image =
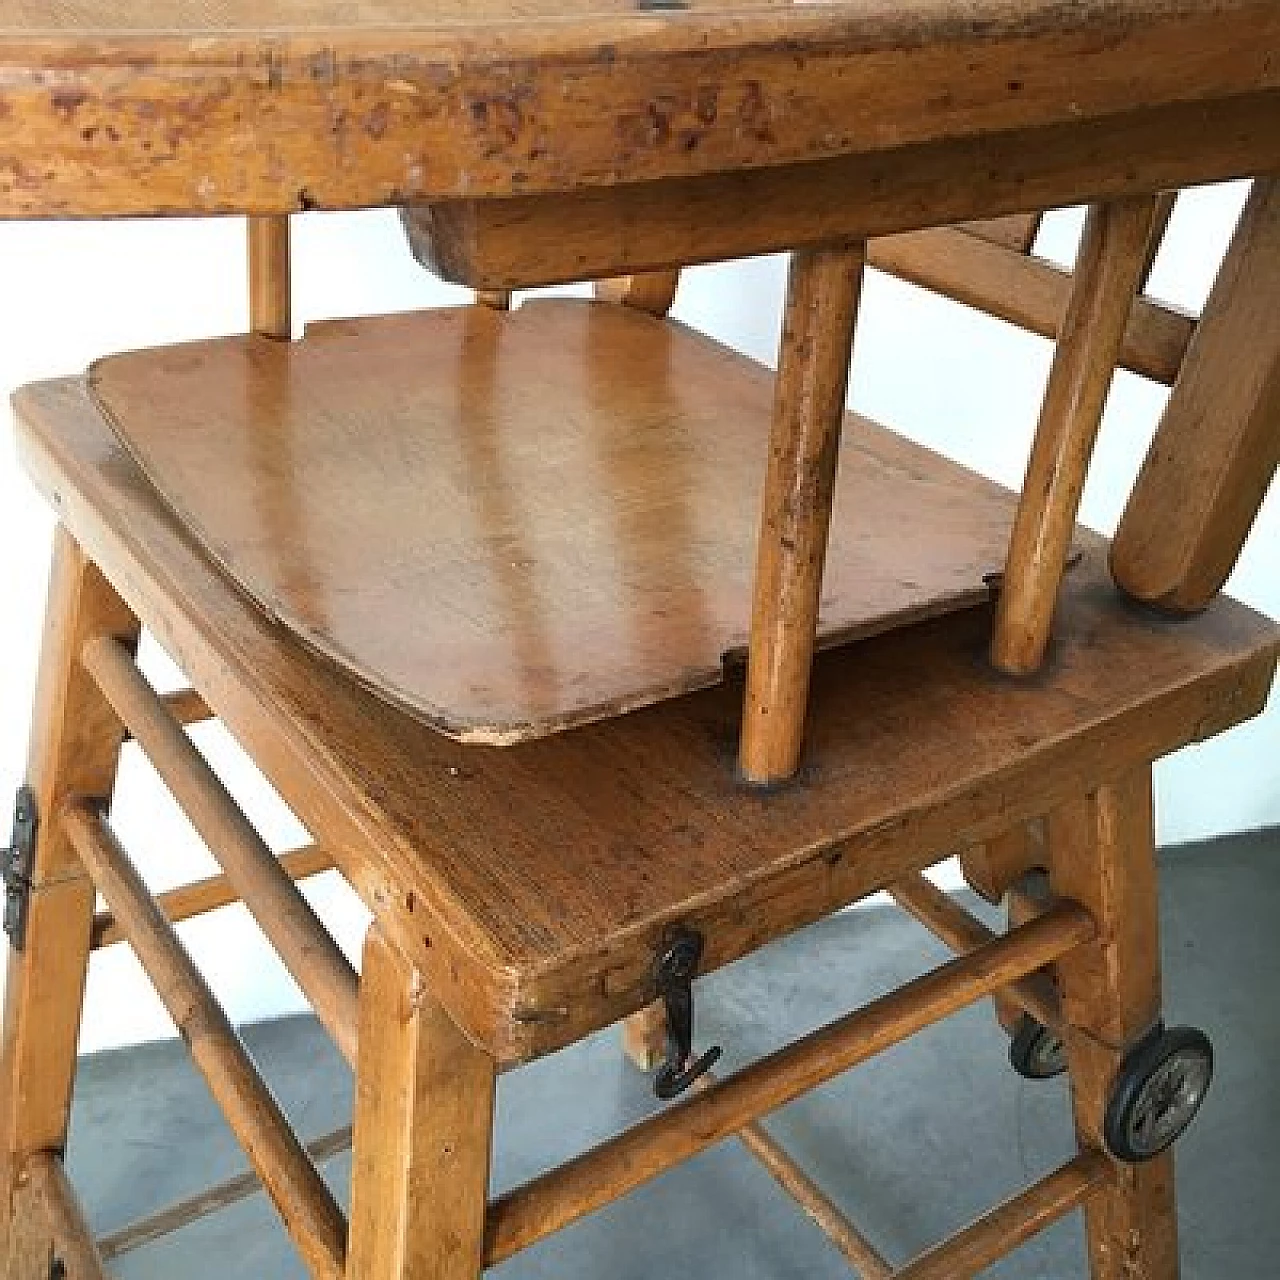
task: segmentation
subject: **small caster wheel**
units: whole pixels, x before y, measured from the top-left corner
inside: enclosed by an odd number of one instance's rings
[[[1060,1037],[1029,1014],[1024,1013],[1018,1021],[1010,1043],[1009,1058],[1013,1069],[1022,1077],[1033,1080],[1045,1080],[1063,1073],[1067,1068],[1065,1045]]]
[[[1159,1025],[1125,1060],[1113,1086],[1104,1121],[1104,1138],[1111,1153],[1121,1162],[1138,1163],[1152,1159],[1173,1144],[1189,1126],[1199,1110],[1212,1080],[1214,1051],[1205,1033],[1190,1027],[1166,1029]]]

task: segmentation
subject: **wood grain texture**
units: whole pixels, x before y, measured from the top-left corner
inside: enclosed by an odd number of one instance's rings
[[[465,1038],[427,991],[421,979],[374,926],[366,939],[362,972],[361,1055],[356,1084],[355,1139],[352,1177],[353,1197],[349,1280],[479,1280],[482,1270],[496,1076],[493,1061]]]
[[[998,603],[991,650],[993,664],[1011,675],[1027,675],[1039,667],[1048,646],[1053,615],[1089,466],[1156,217],[1156,197],[1142,197],[1090,208],[1073,277],[1070,301],[1062,323],[1012,532]]]
[[[868,244],[868,265],[949,297],[1045,337],[1056,340],[1070,302],[1073,274],[1048,261],[1027,255],[960,230],[943,228],[877,238]],[[1138,297],[1133,300],[1118,357],[1121,366],[1170,386],[1176,379],[1196,324],[1196,318],[1165,304]]]
[[[301,344],[236,338],[108,360],[91,375],[96,396],[147,472],[213,554],[269,613],[394,702],[454,738],[490,744],[528,739],[722,681],[724,655],[746,649],[757,531],[775,390],[768,370],[696,333],[624,306],[542,300],[507,314],[476,307],[316,326]],[[922,472],[896,439],[856,421],[837,494],[820,629],[827,643],[987,599],[986,576],[1002,564],[1012,506],[999,488],[958,471]],[[903,562],[900,523],[912,511],[913,553]]]
[[[56,816],[124,929],[142,967],[173,1020],[220,1109],[254,1167],[310,1273],[319,1280],[341,1280],[345,1272],[346,1221],[338,1205],[308,1157],[224,1013],[168,922],[163,918],[134,867],[105,822],[87,802],[71,801]]]
[[[766,798],[746,792],[732,777],[742,687],[736,682],[600,724],[503,750],[454,744],[329,671],[231,585],[180,529],[99,416],[78,379],[25,390],[19,400],[19,437],[25,464],[132,604],[339,867],[456,1021],[504,1063],[527,1059],[612,1023],[651,1002],[654,952],[672,922],[700,929],[707,938],[706,968],[714,969],[805,923],[1124,772],[1257,713],[1265,702],[1277,653],[1276,626],[1226,600],[1190,623],[1137,617],[1109,583],[1098,548],[1068,578],[1053,661],[1035,682],[1019,685],[993,673],[982,657],[991,620],[987,609],[934,621],[824,655],[816,663],[808,762],[794,785]]]
[[[1108,784],[1049,812],[1048,847],[1054,892],[1084,904],[1098,919],[1099,935],[1095,941],[1057,963],[1077,1132],[1083,1149],[1102,1150],[1103,1119],[1112,1084],[1126,1052],[1155,1026],[1161,1011],[1158,905],[1150,768],[1126,772]],[[1130,1166],[1115,1163],[1113,1184],[1086,1207],[1092,1280],[1176,1280],[1179,1270],[1172,1150],[1149,1162]]]
[[[1223,100],[1207,111],[1202,104],[1169,106],[1094,121],[1085,120],[763,169],[743,169],[691,179],[628,183],[557,195],[443,202],[415,210],[406,221],[417,258],[447,279],[476,288],[514,288],[639,272],[928,228],[1019,210],[1123,198],[1214,180],[1280,170],[1280,94],[1274,91]]]
[[[807,708],[811,665],[816,646],[855,327],[866,252],[861,244],[798,252],[791,258],[756,550],[746,688],[738,756],[740,773],[751,784],[769,786],[789,779],[799,766]]]
[[[975,0],[959,23],[950,0],[887,1],[796,7],[774,3],[702,3],[676,14],[638,11],[623,0],[467,5],[451,0],[394,7],[276,1],[272,4],[38,4],[10,0],[1,7],[0,215],[83,216],[178,212],[284,213],[312,207],[354,207],[450,196],[506,195],[770,166],[1050,124],[1116,119],[1141,108],[1173,103],[1211,104],[1280,86],[1272,51],[1280,42],[1280,17],[1270,0],[1053,0]]]
[[[7,964],[0,1049],[0,1259],[6,1257],[14,1202],[11,1194],[19,1165],[30,1152],[65,1148],[94,900],[93,886],[64,834],[48,820],[69,793],[110,798],[124,729],[77,659],[88,637],[105,633],[133,645],[139,628],[134,617],[64,528],[57,531],[34,708],[26,779],[35,791],[40,822],[25,949],[19,953],[3,940]],[[26,1257],[47,1253],[48,1238],[24,1244]],[[20,1266],[13,1280],[30,1280]]]
[[[1202,609],[1222,586],[1234,566],[1280,459],[1280,213],[1280,179],[1255,183],[1190,348],[1181,377],[1169,401],[1119,525],[1111,559],[1116,582],[1136,599],[1182,614]]]

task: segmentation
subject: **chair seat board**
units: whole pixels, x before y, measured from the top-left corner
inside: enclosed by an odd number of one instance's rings
[[[1280,633],[1275,625],[1227,599],[1192,620],[1173,622],[1141,612],[1111,588],[1097,541],[1065,585],[1055,646],[1043,672],[1026,682],[998,676],[985,660],[990,611],[975,609],[832,650],[816,663],[806,759],[795,783],[766,795],[741,788],[732,769],[741,695],[736,681],[549,738],[503,749],[454,743],[368,693],[315,656],[234,589],[178,524],[96,411],[80,378],[26,388],[17,399],[23,459],[67,524],[304,821],[462,1026],[504,1062],[524,1060],[569,1042],[648,1003],[654,951],[672,921],[699,927],[707,937],[706,968],[724,964],[901,876],[1261,710],[1273,675]],[[929,469],[924,451],[902,444],[915,467]]]
[[[703,336],[629,308],[558,299],[531,303],[509,313],[472,307],[319,325],[299,344],[239,337],[106,359],[89,376],[98,403],[147,475],[220,564],[271,614],[388,699],[458,740],[502,744],[533,738],[719,682],[725,655],[745,648],[773,393],[769,371]],[[851,417],[833,520],[820,630],[828,641],[863,635],[986,600],[986,579],[1002,567],[1012,513],[1010,495],[988,481],[911,449],[883,430]]]

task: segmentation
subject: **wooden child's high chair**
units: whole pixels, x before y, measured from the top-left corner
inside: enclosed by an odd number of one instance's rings
[[[1201,324],[1138,299],[1174,187],[1280,170],[1279,11],[1257,0],[978,1],[960,23],[947,4],[642,6],[387,1],[358,20],[323,1],[124,16],[103,0],[50,16],[0,2],[0,215],[49,217],[232,213],[250,215],[251,334],[103,359],[84,376],[28,386],[15,398],[22,459],[60,514],[27,780],[6,868],[8,955],[0,1107],[0,1252],[7,1280],[103,1276],[122,1249],[192,1216],[186,1205],[103,1242],[92,1239],[64,1168],[85,968],[92,949],[126,940],[138,954],[312,1275],[468,1280],[724,1138],[739,1136],[867,1277],[967,1277],[1082,1205],[1094,1280],[1169,1280],[1178,1273],[1171,1145],[1197,1112],[1213,1063],[1203,1035],[1161,1023],[1150,780],[1152,761],[1258,713],[1274,676],[1280,632],[1218,591],[1274,469],[1280,356],[1277,186],[1260,178]],[[1060,1046],[1071,1076],[1079,1154],[950,1239],[896,1270],[757,1123],[760,1117],[954,1011],[990,995],[1024,1015],[1020,1070],[1049,1071]],[[876,262],[1058,336],[1055,362],[1021,499],[843,410],[864,263]],[[695,977],[884,888],[957,951],[955,960],[720,1080],[696,1040]],[[357,1076],[350,1220],[299,1142],[175,933],[177,921],[238,899],[247,905]],[[497,1075],[628,1018],[636,1057],[661,1056],[654,1116],[557,1168],[491,1197],[489,1166]],[[480,306],[321,323],[291,341],[287,215],[309,209],[402,205],[418,258],[481,293]],[[777,376],[666,319],[679,264],[794,249]],[[1120,362],[1178,383],[1113,548],[1073,524],[1108,384]],[[218,879],[153,897],[110,827],[108,805],[126,739],[144,752],[222,865]],[[314,844],[276,858],[182,730],[218,716],[312,833]],[[374,915],[359,979],[298,891],[295,880],[334,866]],[[1030,208],[1094,201],[1073,276],[1029,258]],[[997,937],[922,876],[957,850],[989,897],[1016,888],[1010,930]],[[133,659],[144,626],[191,678],[190,691],[158,695]],[[602,300],[508,303],[511,289],[603,278]]]

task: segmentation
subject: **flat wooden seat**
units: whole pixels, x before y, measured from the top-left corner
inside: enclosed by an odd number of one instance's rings
[[[576,301],[541,301],[508,313],[477,307],[325,323],[294,344],[249,335],[115,357],[95,365],[89,381],[96,400],[152,481],[212,554],[264,609],[384,696],[457,739],[499,744],[527,739],[719,682],[725,653],[745,650],[774,388],[767,369],[692,331],[629,308]],[[1000,488],[850,416],[835,507],[819,632],[826,641],[867,634],[986,600],[986,580],[1003,566],[1014,500]]]
[[[106,425],[81,379],[26,388],[17,398],[21,451],[67,525],[140,617],[180,659],[215,710],[313,830],[465,1031],[505,1063],[544,1053],[640,1007],[652,997],[652,963],[665,929],[677,920],[707,937],[706,968],[723,964],[971,841],[979,841],[1262,709],[1278,655],[1275,626],[1225,599],[1190,622],[1159,621],[1126,603],[1104,578],[1102,545],[1090,542],[1085,564],[1068,578],[1055,645],[1045,670],[1031,682],[1001,678],[987,663],[988,609],[976,609],[833,650],[817,661],[805,763],[793,784],[765,795],[741,787],[733,766],[742,693],[734,682],[522,746],[501,749],[453,743],[337,674],[239,594],[185,533]],[[923,452],[900,442],[904,463],[931,473]]]

